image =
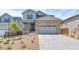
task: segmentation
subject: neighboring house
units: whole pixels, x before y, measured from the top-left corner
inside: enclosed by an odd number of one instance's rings
[[[5,33],[9,31],[8,23],[12,21],[18,22],[20,25],[21,20],[22,21],[21,17],[14,17],[6,13],[4,14],[0,17],[0,36],[4,36]]]
[[[46,16],[38,18],[37,20],[36,18],[35,24],[36,32],[40,34],[56,34],[60,33],[60,29],[61,19],[55,17],[51,15],[46,15]]]
[[[65,33],[66,32],[78,34],[77,33],[79,34],[79,14],[74,16],[73,16],[63,21],[62,22],[61,28],[62,26],[63,30],[64,28],[68,30],[64,30]],[[63,31],[62,30],[62,32],[63,32]]]

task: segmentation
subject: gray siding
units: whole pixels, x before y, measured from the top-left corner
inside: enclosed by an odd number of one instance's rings
[[[79,26],[79,15],[75,15],[75,16],[69,18],[63,21],[61,25],[62,29],[63,27],[67,27],[69,30],[69,32],[74,32],[74,30],[77,26],[78,24]]]
[[[27,22],[28,21],[34,21],[36,18],[36,13],[32,11],[27,11],[29,12],[25,12],[23,15],[23,21]],[[27,14],[30,14],[28,15],[32,14],[33,15],[33,19],[27,19]]]
[[[10,18],[10,21],[13,21],[13,17],[10,16],[6,14],[7,15],[5,15],[0,18],[0,22],[3,22],[4,24],[4,18]]]
[[[62,27],[68,27],[70,32],[74,32],[74,28],[78,27],[76,26],[79,25],[79,19],[77,19],[77,20],[66,23],[64,23]]]

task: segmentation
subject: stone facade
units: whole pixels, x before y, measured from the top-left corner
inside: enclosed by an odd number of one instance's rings
[[[45,17],[44,17],[40,19],[35,20],[35,29],[37,34],[39,31],[39,27],[44,25],[50,27],[50,26],[53,27],[57,27],[56,31],[57,30],[59,32],[60,32],[60,28],[61,20],[59,19],[54,19],[54,17],[51,18],[47,16]],[[52,28],[51,30],[53,31]],[[48,18],[47,19],[47,17],[48,17]],[[44,20],[45,19],[47,20]]]

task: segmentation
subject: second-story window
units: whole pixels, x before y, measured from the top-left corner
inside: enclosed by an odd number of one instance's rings
[[[27,18],[28,19],[33,19],[33,15],[29,15],[28,13]]]
[[[4,22],[10,22],[10,18],[4,18]]]

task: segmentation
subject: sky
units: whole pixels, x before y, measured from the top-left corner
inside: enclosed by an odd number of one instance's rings
[[[35,11],[41,11],[49,15],[54,15],[54,16],[59,18],[63,20],[64,20],[75,15],[79,14],[79,9],[32,9]],[[22,12],[23,12],[28,9],[0,9],[0,16],[4,14],[5,13],[7,13],[11,15],[12,16],[17,16],[22,17]]]

